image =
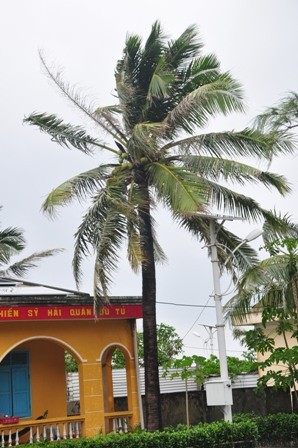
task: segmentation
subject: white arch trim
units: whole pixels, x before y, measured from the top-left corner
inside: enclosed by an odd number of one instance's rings
[[[102,351],[99,358],[96,359],[96,361],[102,362],[102,359],[105,352],[110,348],[114,346],[116,346],[120,347],[128,354],[130,359],[133,360],[134,358],[131,354],[127,347],[121,343],[117,342],[113,342],[113,343],[108,344]]]
[[[45,339],[60,344],[71,351],[78,358],[80,362],[85,363],[88,361],[82,357],[77,350],[72,347],[71,345],[60,339],[51,336],[39,335],[40,336],[35,336],[23,339],[19,341],[8,349],[1,358],[1,355],[0,358],[0,363],[8,353],[23,343],[33,340],[40,339]]]

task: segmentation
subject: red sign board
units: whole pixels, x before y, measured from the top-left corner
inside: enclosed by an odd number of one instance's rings
[[[84,320],[95,319],[92,305],[80,306],[76,305],[74,306],[26,306],[4,307],[0,307],[0,321],[22,321],[55,320]],[[142,305],[109,305],[102,308],[97,319],[134,319],[142,317]]]

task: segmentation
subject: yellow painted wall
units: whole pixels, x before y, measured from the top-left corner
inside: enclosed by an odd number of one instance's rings
[[[69,352],[73,348],[76,353],[83,359],[94,360],[98,359],[104,347],[112,343],[117,343],[122,344],[127,347],[130,352],[133,353],[133,346],[131,328],[128,320],[118,320],[79,321],[43,321],[35,322],[31,321],[27,322],[1,322],[0,327],[0,354],[11,349],[11,347],[19,345],[20,341],[30,338],[44,338],[51,339],[58,344],[60,343],[65,347],[69,346]]]
[[[41,341],[35,340],[20,345],[18,349],[29,350],[30,364],[31,402],[31,415],[34,420],[39,416],[43,415],[46,410],[48,410],[48,418],[65,416],[67,411],[66,400],[66,379],[65,372],[64,349],[61,347],[46,340]]]
[[[256,310],[252,310],[243,320],[236,319],[238,318],[233,318],[232,322],[234,326],[248,326],[252,325],[256,328],[261,328],[266,336],[274,339],[275,343],[275,348],[281,347],[285,347],[286,345],[283,335],[278,335],[276,332],[276,324],[273,322],[268,322],[265,329],[261,324],[262,320],[262,313]],[[259,376],[264,376],[267,372],[269,370],[286,372],[286,366],[282,364],[273,365],[263,370],[259,369]],[[286,332],[286,337],[287,343],[290,348],[298,344],[296,338],[291,338],[291,334]],[[263,362],[270,356],[270,352],[266,352],[262,355],[259,351],[257,357],[258,362]],[[268,382],[268,386],[273,386],[275,381],[271,380]]]
[[[274,339],[275,343],[275,348],[281,347],[285,347],[285,341],[283,336],[276,334],[275,327],[277,326],[273,323],[268,323],[266,328],[261,327],[265,335],[269,337]],[[269,366],[271,367],[263,370],[259,369],[259,376],[264,376],[267,372],[269,370],[286,372],[286,366],[280,363],[281,364]],[[286,333],[286,337],[289,348],[293,347],[293,346],[297,345],[297,341],[293,338],[291,338],[291,333]],[[270,352],[265,352],[264,355],[257,353],[257,358],[259,362],[263,362],[270,356]],[[268,386],[273,386],[275,381],[271,380],[268,382]],[[258,327],[258,325],[255,326]]]
[[[61,417],[66,416],[66,394],[64,360],[64,349],[68,350],[79,362],[81,414],[85,416],[85,434],[89,436],[97,435],[100,431],[104,432],[107,425],[104,419],[104,400],[101,358],[102,354],[112,345],[116,345],[126,353],[126,357],[129,379],[129,409],[133,414],[132,422],[133,426],[139,423],[140,419],[135,366],[133,354],[133,335],[130,320],[110,320],[84,321],[80,320],[74,321],[0,322],[0,360],[12,349],[26,349],[30,350],[31,372],[32,418],[35,418],[43,414],[45,410],[49,410],[49,418]]]

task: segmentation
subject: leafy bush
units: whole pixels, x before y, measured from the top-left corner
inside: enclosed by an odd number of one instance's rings
[[[294,441],[298,441],[298,414],[291,414],[281,413],[273,414],[262,417],[257,415],[253,413],[234,414],[233,419],[234,422],[252,422],[257,425],[260,444],[266,444],[287,443]]]
[[[245,448],[251,448],[256,446],[258,435],[257,426],[253,423],[245,421],[243,422],[232,424],[221,421],[209,424],[200,424],[189,429],[183,429],[177,430],[173,428],[169,428],[164,431],[158,431],[150,433],[145,431],[139,431],[127,434],[111,434],[92,439],[67,440],[63,440],[56,442],[59,448],[185,448],[189,447],[196,448],[232,448],[236,447]],[[53,442],[49,443],[42,442],[42,448],[53,448]]]
[[[298,438],[298,414],[289,414],[279,413],[266,416],[257,424],[261,442],[263,443],[268,442],[279,442],[279,443],[295,441],[297,442]]]
[[[158,431],[150,433],[146,431],[138,431],[127,434],[116,434],[112,433],[106,436],[101,435],[95,438],[72,440],[62,440],[55,443],[61,448],[189,448],[253,448],[260,444],[274,445],[278,444],[286,446],[289,446],[290,442],[298,440],[298,414],[275,414],[262,417],[253,413],[243,414],[235,414],[233,424],[222,421],[207,424],[201,423],[188,429],[183,424],[176,428],[167,428],[163,431]],[[53,448],[53,443],[42,442],[38,445],[43,448]],[[30,445],[22,447],[26,448],[33,447]]]

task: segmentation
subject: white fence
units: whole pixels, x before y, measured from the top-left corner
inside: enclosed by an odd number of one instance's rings
[[[180,392],[185,392],[185,381],[178,377],[171,380],[170,375],[175,371],[170,369],[167,377],[163,378],[163,370],[160,368],[160,390],[161,394],[175,393]],[[126,374],[125,369],[113,369],[113,383],[114,397],[123,397],[127,395],[126,382]],[[79,377],[77,371],[76,373],[67,373],[67,393],[68,401],[79,401]],[[232,388],[255,388],[257,384],[258,376],[257,374],[244,374],[238,376],[232,380]],[[140,368],[140,385],[141,395],[145,395],[144,378],[144,368]],[[188,391],[198,391],[198,385],[192,377],[188,381]]]

